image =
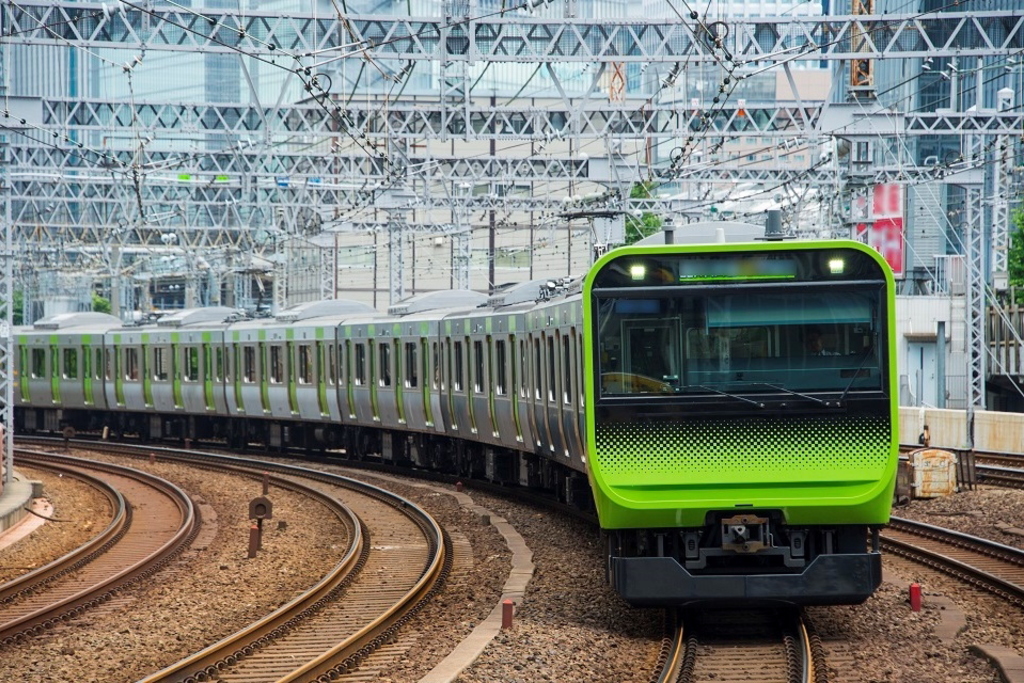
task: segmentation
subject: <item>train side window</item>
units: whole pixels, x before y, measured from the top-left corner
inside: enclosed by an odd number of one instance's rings
[[[139,379],[140,370],[138,348],[125,348],[124,353],[125,379],[136,381]]]
[[[168,357],[168,349],[164,347],[154,347],[153,352],[153,380],[166,381],[169,375],[168,366],[169,366]]]
[[[104,367],[103,358],[103,350],[97,347],[94,352],[93,378],[98,380],[103,378]]]
[[[528,362],[528,342],[525,340],[520,340],[520,378],[521,384],[519,388],[520,397],[524,399],[529,398],[529,390],[528,383],[529,379]]]
[[[295,365],[295,359],[296,351],[294,342],[287,342],[285,346],[285,375],[284,379],[291,383],[296,382]]]
[[[45,349],[41,348],[33,348],[31,351],[31,376],[34,378],[43,378],[46,374],[46,360]]]
[[[214,371],[215,375],[213,379],[216,381],[221,381],[221,379],[228,379],[226,376],[224,366],[224,356],[222,347],[217,347],[214,351]]]
[[[535,399],[542,399],[542,379],[541,346],[540,340],[536,338],[533,340],[534,348],[534,370],[535,392]]]
[[[355,361],[354,376],[356,385],[366,385],[365,345],[362,343],[357,343],[355,346]]]
[[[506,348],[506,344],[504,340],[495,340],[495,345],[494,382],[496,395],[506,395],[506,369],[507,365]]]
[[[303,384],[312,384],[313,368],[312,349],[311,345],[306,344],[298,345],[298,383]]]
[[[185,367],[184,379],[187,381],[198,381],[199,377],[199,351],[198,347],[189,347],[184,349],[185,359],[184,363]]]
[[[388,343],[384,342],[379,343],[380,373],[380,378],[379,382],[380,386],[385,387],[391,386],[391,380],[390,347]]]
[[[418,374],[417,347],[414,342],[407,342],[405,345],[405,354],[406,380],[405,385],[410,388],[414,388],[418,386]]]
[[[273,344],[270,348],[270,375],[269,379],[271,383],[280,383],[283,381],[284,369],[281,355],[281,347]]]
[[[242,374],[244,383],[252,383],[256,381],[256,350],[254,346],[245,346],[243,349],[243,370]]]
[[[337,361],[339,349],[332,341],[325,344],[324,352],[327,358],[327,381],[329,385],[341,384],[343,380],[339,365]]]
[[[562,390],[563,396],[563,402],[570,405],[572,401],[572,368],[570,352],[570,338],[566,335],[562,335],[562,348],[563,382]]]
[[[438,346],[438,342],[432,342],[432,364],[433,369],[432,380],[432,388],[436,390],[439,388],[440,380],[440,359]]]
[[[557,376],[556,373],[556,361],[555,340],[553,336],[547,336],[547,342],[548,378],[548,400],[552,402],[556,401],[556,391],[555,384]]]
[[[454,388],[457,392],[463,390],[463,345],[461,341],[454,341],[454,356],[453,379]]]
[[[63,349],[63,377],[67,379],[76,379],[78,376],[78,354],[76,349]]]
[[[474,367],[474,375],[473,379],[474,391],[478,393],[482,393],[483,389],[485,357],[484,359],[483,343],[479,340],[473,341]]]
[[[104,360],[103,364],[104,372],[104,379],[109,380],[116,376],[116,371],[112,369],[112,360],[114,357],[109,348],[102,349]]]

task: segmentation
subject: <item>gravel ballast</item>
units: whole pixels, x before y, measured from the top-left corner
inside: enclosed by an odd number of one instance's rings
[[[133,681],[267,613],[323,573],[344,547],[325,540],[337,535],[339,529],[318,527],[324,518],[302,500],[289,501],[284,492],[271,491],[276,519],[288,520],[285,532],[268,534],[267,551],[254,561],[245,560],[246,497],[238,493],[238,480],[161,463],[151,466],[131,463],[172,480],[216,513],[216,533],[205,550],[191,551],[150,585],[139,588],[122,604],[90,614],[29,643],[7,647],[0,661],[0,678],[28,677],[38,680]],[[456,680],[465,683],[552,681],[647,681],[660,648],[662,611],[631,609],[604,585],[602,548],[598,532],[586,523],[468,489],[475,502],[509,521],[532,551],[536,569],[510,630],[502,631],[477,661]],[[1024,640],[1024,612],[957,581],[889,556],[884,564],[892,579],[862,606],[812,607],[806,612],[826,646],[839,642],[833,681],[935,681],[939,683],[983,683],[1000,680],[988,662],[969,653],[971,643],[995,642],[1021,651]],[[352,476],[392,489],[421,505],[472,548],[472,567],[453,576],[442,595],[408,626],[429,635],[380,681],[414,683],[437,663],[493,609],[507,575],[509,552],[494,529],[456,504],[454,498],[416,486],[401,486],[369,474],[344,470]],[[1016,545],[1022,540],[998,527],[1024,528],[1024,492],[985,489],[935,501],[917,501],[893,512]],[[934,598],[940,595],[953,599],[966,616],[967,627],[950,646],[934,636],[944,611]],[[44,557],[58,547],[48,525],[6,551],[10,555]],[[78,507],[75,490],[65,491],[65,481],[44,483],[58,517]],[[924,610],[911,612],[905,590],[910,581],[919,581],[925,589]]]

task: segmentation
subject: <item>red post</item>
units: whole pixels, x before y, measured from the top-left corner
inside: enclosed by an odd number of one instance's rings
[[[505,599],[502,603],[502,620],[501,629],[508,629],[512,627],[513,623],[514,604],[511,599]]]
[[[455,488],[456,492],[462,492],[463,490],[463,484],[461,481],[457,481],[455,485]]]
[[[921,586],[917,583],[912,583],[909,588],[909,597],[912,611],[917,612],[921,610],[922,601]]]
[[[260,541],[259,536],[259,530],[256,524],[252,524],[250,530],[248,552],[248,558],[252,559],[256,557]]]

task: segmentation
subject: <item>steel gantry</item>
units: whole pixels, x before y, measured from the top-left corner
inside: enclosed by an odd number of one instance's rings
[[[7,130],[5,235],[20,249],[46,253],[60,245],[62,264],[122,278],[132,254],[154,249],[192,257],[217,251],[225,264],[277,247],[278,241],[253,239],[258,230],[304,239],[329,230],[384,233],[392,245],[403,245],[413,233],[451,236],[452,283],[469,287],[470,236],[482,213],[528,224],[550,220],[572,207],[667,214],[680,196],[706,197],[713,184],[746,184],[801,198],[809,188],[835,193],[842,190],[842,165],[815,161],[832,141],[880,134],[864,122],[894,114],[876,111],[830,116],[831,102],[800,96],[790,66],[828,62],[864,86],[877,86],[877,73],[855,62],[1017,58],[1024,52],[1024,18],[1009,10],[872,14],[873,3],[857,2],[852,15],[771,17],[719,20],[677,12],[669,1],[637,18],[582,18],[574,1],[532,1],[498,6],[467,0],[437,2],[435,16],[285,13],[122,1],[105,4],[32,0],[0,6],[0,59],[32,63],[33,55],[80,51],[92,66],[57,74],[26,102],[0,104],[0,126]],[[72,91],[63,82],[114,73],[134,85],[156,56],[167,55],[178,69],[190,55],[233,55],[251,90],[188,103],[172,95],[104,97],[94,82]],[[899,112],[898,137],[1008,139],[1024,130],[1020,92],[1004,108]],[[983,157],[921,167],[903,158],[860,171],[860,182],[922,182],[975,172],[987,162]],[[793,100],[777,103],[741,98],[742,87],[772,68],[785,69]],[[489,69],[520,64],[523,89],[536,77],[543,84],[500,98],[478,84]],[[756,163],[718,151],[723,141],[766,140],[775,163]],[[391,250],[391,298],[404,295],[404,249]],[[641,179],[665,190],[646,200],[629,200],[629,187]],[[804,147],[810,160],[803,167],[778,162],[781,148]],[[710,74],[712,89],[695,101],[680,83]],[[280,74],[271,93],[254,81],[256,71]],[[1003,204],[996,204],[995,216],[1009,215]]]

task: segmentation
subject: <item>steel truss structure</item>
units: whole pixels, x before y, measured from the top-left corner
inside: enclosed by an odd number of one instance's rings
[[[445,0],[437,16],[412,17],[287,15],[134,2],[104,3],[30,0],[0,7],[0,61],[12,50],[81,48],[125,60],[125,74],[139,53],[231,55],[283,72],[283,85],[304,93],[303,101],[260,104],[98,99],[94,97],[43,95],[30,104],[28,117],[4,102],[0,119],[8,144],[4,151],[5,233],[18,253],[43,255],[66,268],[91,269],[121,278],[123,259],[138,251],[175,251],[190,260],[217,251],[226,260],[273,251],[278,235],[303,238],[331,230],[382,233],[391,247],[391,299],[404,295],[402,244],[416,233],[451,235],[454,284],[468,285],[473,216],[482,211],[505,220],[561,221],[567,209],[671,214],[682,195],[701,198],[713,184],[752,184],[799,200],[812,190],[839,195],[850,169],[822,152],[837,138],[853,141],[889,136],[974,138],[973,153],[924,168],[903,157],[858,172],[858,183],[951,181],[971,188],[972,207],[980,201],[982,177],[990,168],[989,142],[1019,136],[1024,127],[1020,98],[1001,110],[884,112],[862,97],[853,110],[801,97],[792,69],[798,62],[844,64],[856,60],[1019,59],[1024,51],[1024,16],[1004,11],[730,19],[727,24],[690,16],[599,20],[574,17],[574,2],[536,2],[488,13],[469,0]],[[546,96],[498,102],[473,90],[473,67],[494,64],[533,64],[547,80]],[[398,89],[374,100],[324,88],[325,74],[344,61],[377,71]],[[759,138],[781,147],[802,146],[813,161],[803,168],[750,162],[720,152],[723,141]],[[739,100],[732,89],[745,80],[773,68],[785,71],[794,101],[772,106]],[[698,69],[711,69],[723,79],[719,94],[695,103],[675,89],[676,80]],[[426,73],[438,84],[438,96],[401,95],[403,80]],[[672,189],[665,198],[629,199],[629,188],[640,179]],[[641,93],[624,93],[621,82],[626,66],[647,71]],[[1006,245],[1009,211],[1000,203],[994,212],[993,240]],[[589,68],[582,90],[559,70],[568,63]],[[326,280],[334,278],[328,249],[320,266]],[[12,292],[12,274],[0,274],[0,294]],[[605,93],[603,81],[615,77],[621,84]],[[466,153],[455,152],[455,144],[476,146]]]

